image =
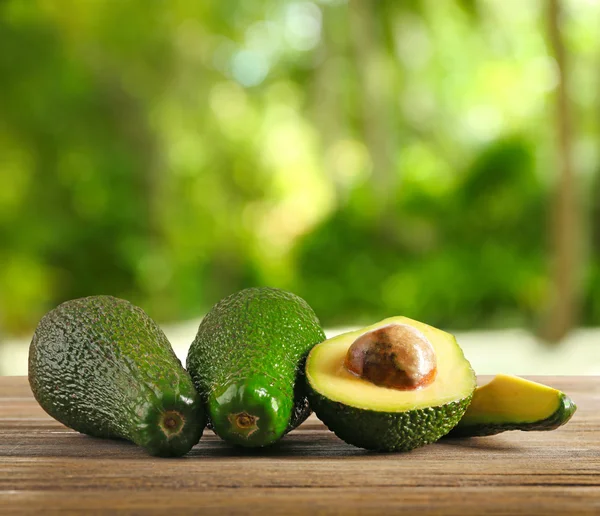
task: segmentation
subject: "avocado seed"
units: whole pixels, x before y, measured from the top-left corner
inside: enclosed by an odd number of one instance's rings
[[[344,365],[348,371],[376,385],[401,390],[414,390],[429,385],[435,378],[437,370],[437,362],[434,347],[423,333],[411,326],[404,324],[390,324],[364,334],[354,341],[347,352]]]

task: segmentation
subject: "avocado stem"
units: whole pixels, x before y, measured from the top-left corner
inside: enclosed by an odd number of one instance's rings
[[[258,430],[258,425],[257,423],[260,418],[244,411],[236,414],[230,414],[229,419],[233,426],[237,428],[240,432],[246,436],[246,437],[251,435]]]
[[[162,414],[159,423],[160,428],[167,438],[171,438],[179,434],[182,430],[185,425],[185,419],[182,414],[177,411],[171,410],[172,411],[167,411]]]
[[[244,429],[252,426],[255,424],[255,420],[254,416],[252,416],[246,413],[241,413],[236,416],[236,422],[239,427]]]

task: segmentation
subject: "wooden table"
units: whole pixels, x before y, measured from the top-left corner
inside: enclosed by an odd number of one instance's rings
[[[25,377],[0,377],[0,514],[41,511],[67,514],[82,511],[88,512],[167,513],[174,515],[185,513],[215,514],[260,512],[265,515],[305,513],[438,514],[600,514],[600,377],[557,377],[533,378],[570,393],[579,408],[570,424],[553,432],[511,432],[488,438],[445,440],[407,454],[375,454],[351,447],[336,438],[314,416],[273,448],[243,453],[226,445],[208,431],[192,452],[182,459],[160,459],[147,456],[144,451],[131,444],[91,438],[71,431],[47,416],[33,399]]]

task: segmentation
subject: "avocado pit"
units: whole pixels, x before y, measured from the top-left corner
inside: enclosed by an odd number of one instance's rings
[[[424,387],[433,382],[437,372],[437,361],[435,351],[433,346],[422,332],[411,326],[404,324],[390,324],[363,334],[353,342],[346,355],[344,365],[349,372],[379,386],[400,390],[413,390]]]

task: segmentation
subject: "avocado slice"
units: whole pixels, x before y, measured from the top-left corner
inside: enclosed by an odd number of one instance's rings
[[[311,411],[304,391],[303,364],[309,349],[326,338],[317,317],[306,301],[291,293],[273,288],[248,288],[231,295],[217,303],[203,319],[187,356],[187,367],[207,407],[210,427],[223,439],[231,443],[247,447],[259,447],[272,444],[307,418]]]
[[[127,301],[108,296],[96,296],[65,302],[44,316],[36,328],[29,350],[29,382],[35,398],[47,413],[70,428],[95,437],[127,439],[145,448],[150,454],[158,456],[179,456],[188,452],[199,440],[205,426],[205,417],[201,402],[190,377],[177,358],[163,332],[145,312]]]
[[[476,389],[471,404],[457,426],[452,430],[449,436],[456,437],[488,436],[511,430],[534,431],[544,431],[553,430],[567,423],[576,411],[576,405],[567,395],[560,391],[545,385],[518,377],[500,374],[496,376],[488,383]]]
[[[392,317],[360,330],[343,334],[315,346],[309,354],[306,364],[306,376],[310,403],[318,417],[339,437],[350,444],[367,449],[382,451],[408,451],[423,445],[434,442],[447,433],[458,423],[468,406],[476,386],[475,374],[454,337],[450,334],[420,322],[404,317]],[[385,350],[389,359],[397,361],[405,350],[417,350],[412,356],[432,362],[432,358],[427,358],[428,348],[419,342],[428,342],[433,349],[437,369],[433,378],[426,366],[421,376],[413,376],[413,385],[403,380],[404,372],[414,369],[414,363],[406,359],[401,359],[400,376],[385,371],[385,359],[368,356],[369,342]],[[390,327],[401,329],[399,340],[404,340],[405,349],[389,347]],[[356,356],[361,357],[359,361],[359,372],[356,367]],[[421,386],[420,379],[428,378]]]

